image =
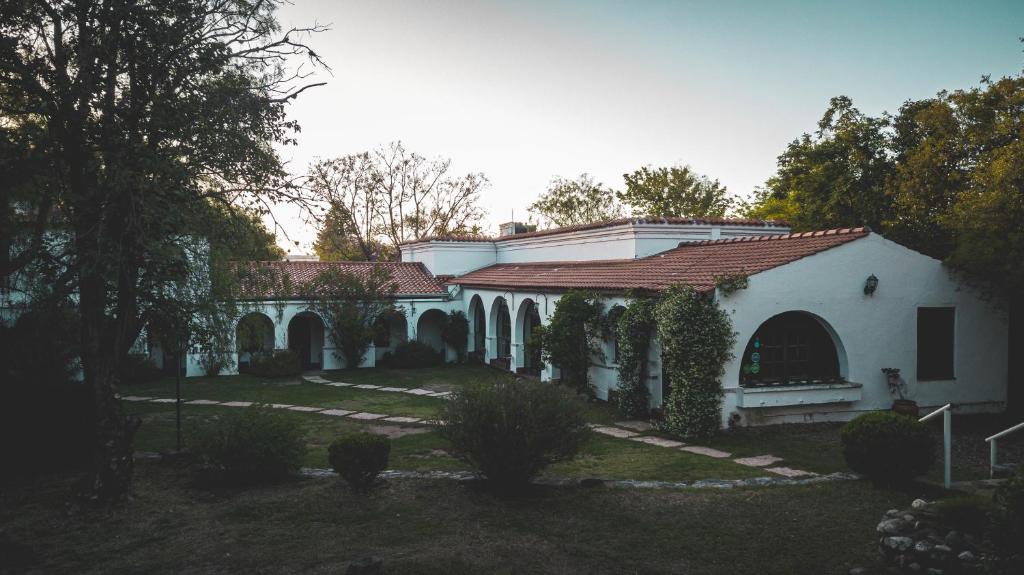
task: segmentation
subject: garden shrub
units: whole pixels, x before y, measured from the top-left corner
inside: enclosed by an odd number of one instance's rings
[[[149,383],[157,380],[161,378],[163,373],[148,356],[139,354],[130,354],[122,361],[121,368],[121,383],[127,385]]]
[[[995,491],[994,497],[1000,529],[1000,531],[1008,541],[1024,541],[1024,465],[1018,465],[1013,475]]]
[[[387,468],[391,446],[390,439],[386,436],[363,432],[356,432],[343,435],[329,445],[328,452],[328,459],[331,466],[354,490],[362,490],[368,488],[374,481],[381,471]]]
[[[282,377],[299,375],[302,371],[302,366],[299,356],[292,350],[278,350],[271,354],[260,356],[254,356],[250,363],[249,371],[254,375],[261,377]]]
[[[669,397],[663,399],[665,418],[662,425],[666,431],[688,437],[707,437],[717,432],[721,425],[721,402],[724,394],[721,382],[725,362],[732,357],[731,350],[735,340],[730,319],[714,300],[699,293],[689,286],[674,286],[666,292],[655,308],[655,319],[663,354],[663,379],[671,382]]]
[[[840,432],[844,456],[850,468],[876,482],[884,484],[894,484],[908,481],[927,472],[935,461],[934,443],[925,425],[910,417],[892,412],[886,411],[864,414],[846,424]]]
[[[523,487],[544,468],[553,463],[573,458],[591,433],[585,421],[586,405],[570,390],[560,386],[534,381],[503,381],[493,384],[478,383],[464,387],[444,403],[439,416],[440,434],[451,442],[454,452],[477,469],[500,491],[513,491]]]
[[[234,485],[253,484],[279,481],[299,470],[305,451],[304,430],[298,420],[264,405],[255,405],[240,411],[231,412],[195,425],[188,436],[188,446],[200,463],[212,469],[226,482]]]
[[[654,328],[654,301],[647,298],[631,298],[612,328],[615,330],[619,350],[618,365],[618,388],[615,397],[618,408],[623,416],[629,418],[647,417],[649,410],[649,395],[646,383],[648,378],[648,356]]]
[[[388,367],[406,369],[438,366],[443,364],[443,355],[428,345],[415,341],[408,341],[398,345],[386,362]]]
[[[462,311],[454,310],[449,313],[443,326],[441,333],[443,341],[454,349],[457,353],[459,363],[464,360],[468,344],[469,324],[467,317]]]
[[[605,332],[603,305],[595,294],[576,290],[570,290],[561,296],[555,304],[555,309],[547,326],[535,328],[541,343],[543,361],[549,362],[560,370],[560,382],[581,393],[593,394],[593,389],[589,379],[589,370],[594,358],[604,359],[602,343]]]

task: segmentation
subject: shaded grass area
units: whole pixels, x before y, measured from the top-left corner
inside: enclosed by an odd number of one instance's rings
[[[764,471],[745,467],[731,462],[664,448],[593,434],[592,438],[574,460],[557,464],[547,470],[546,475],[561,477],[686,481],[700,479],[735,479],[768,475]],[[393,438],[389,467],[395,469],[426,471],[433,470],[469,470],[469,465],[449,454],[450,443],[433,431]],[[338,436],[347,432],[382,426],[374,423],[359,423],[348,419],[321,415],[281,411],[285,416],[300,422],[306,434],[307,451],[303,464],[308,467],[328,468],[327,447]],[[172,404],[129,404],[128,409],[144,419],[136,439],[137,450],[157,452],[173,450],[176,444],[175,413]],[[211,406],[183,406],[183,433],[187,439],[188,430],[199,421],[239,409]]]
[[[358,496],[334,479],[306,479],[276,486],[243,490],[206,490],[192,485],[190,472],[166,464],[141,462],[137,467],[136,500],[110,512],[84,511],[69,516],[65,503],[73,478],[53,477],[4,490],[0,519],[5,528],[0,538],[8,565],[16,572],[277,573],[342,573],[350,560],[370,555],[383,557],[386,573],[688,573],[692,574],[801,573],[846,573],[852,567],[871,564],[876,554],[875,526],[886,509],[903,506],[923,493],[882,491],[862,481],[744,490],[663,491],[592,488],[538,488],[525,498],[511,501],[497,499],[475,485],[444,481],[391,480],[367,496]]]

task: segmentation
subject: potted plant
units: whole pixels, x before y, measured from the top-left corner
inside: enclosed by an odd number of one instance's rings
[[[885,374],[890,393],[896,397],[893,402],[892,411],[905,415],[916,417],[919,415],[918,406],[916,402],[906,398],[905,394],[906,388],[906,382],[900,377],[900,368],[882,368],[881,371]]]

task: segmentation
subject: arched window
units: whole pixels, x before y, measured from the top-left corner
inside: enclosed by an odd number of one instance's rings
[[[764,322],[750,339],[743,354],[740,382],[745,387],[831,383],[840,381],[839,360],[835,342],[829,332],[818,319],[809,314],[801,312],[787,312],[775,316]]]

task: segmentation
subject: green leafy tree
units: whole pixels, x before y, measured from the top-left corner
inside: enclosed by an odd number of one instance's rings
[[[300,293],[310,299],[309,308],[324,319],[328,332],[346,363],[346,368],[356,368],[360,366],[371,344],[385,325],[381,320],[398,311],[393,304],[398,287],[391,274],[378,264],[364,275],[330,268],[300,288]]]
[[[585,224],[617,218],[623,216],[623,211],[616,201],[614,191],[593,180],[588,174],[581,174],[577,179],[554,178],[546,191],[527,208],[530,214],[539,219],[543,227],[561,227]]]
[[[617,194],[620,201],[629,207],[634,216],[699,217],[723,217],[732,206],[734,201],[727,195],[727,189],[717,180],[712,180],[706,176],[695,173],[689,166],[656,167],[646,166],[624,176],[626,190]]]
[[[649,370],[649,355],[650,345],[656,329],[654,317],[656,301],[650,298],[639,296],[632,296],[612,327],[615,332],[619,352],[618,365],[618,407],[623,416],[632,418],[645,417],[649,411],[649,396],[647,385]]]
[[[556,303],[554,312],[548,325],[535,327],[535,333],[542,343],[542,357],[560,370],[560,382],[581,393],[593,394],[593,390],[589,378],[589,370],[594,358],[604,359],[602,347],[605,330],[603,305],[595,293],[573,290],[562,295]]]
[[[38,1],[0,4],[0,96],[4,124],[18,130],[18,145],[28,145],[33,157],[15,158],[19,165],[42,161],[50,174],[38,200],[31,202],[36,220],[68,237],[65,270],[53,285],[56,294],[76,295],[83,378],[92,393],[94,428],[91,474],[81,484],[82,496],[110,502],[130,492],[134,425],[117,399],[119,367],[155,307],[173,302],[171,285],[187,281],[200,260],[182,258],[182,240],[193,236],[208,200],[260,209],[284,198],[295,199],[274,145],[290,143],[295,124],[285,117],[286,104],[310,85],[286,67],[293,57],[318,58],[301,42],[307,30],[282,30],[274,17],[279,1],[193,0],[151,3]]]
[[[345,215],[345,211],[336,206],[332,206],[328,211],[319,230],[313,246],[314,251],[321,261],[371,261],[377,259],[387,260],[392,258],[392,252],[371,237],[362,237],[360,230],[352,228]]]
[[[666,291],[655,310],[658,335],[663,351],[663,373],[671,385],[668,398],[663,398],[665,413],[664,427],[669,431],[687,437],[707,437],[719,430],[723,392],[721,380],[725,362],[730,359],[735,337],[729,317],[713,299],[697,292],[691,286],[675,286]]]

